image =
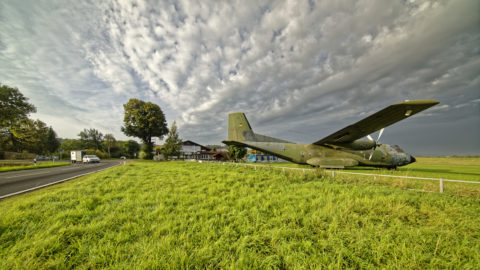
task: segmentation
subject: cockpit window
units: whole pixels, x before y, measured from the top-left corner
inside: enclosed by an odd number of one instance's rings
[[[405,153],[398,145],[394,145],[392,146],[397,152],[401,153]]]

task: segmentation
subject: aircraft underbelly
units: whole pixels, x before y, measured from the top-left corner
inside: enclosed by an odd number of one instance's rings
[[[309,159],[305,162],[308,164],[316,167],[327,168],[343,168],[347,167],[356,166],[359,164],[357,160],[346,158],[321,158],[315,157],[310,159]]]

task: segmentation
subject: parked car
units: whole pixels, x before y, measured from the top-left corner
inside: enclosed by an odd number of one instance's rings
[[[34,158],[36,161],[44,161],[51,160],[51,157],[48,156],[38,155]]]
[[[125,156],[121,156],[120,159],[126,159],[126,157]]]
[[[85,155],[83,158],[83,163],[99,163],[100,161],[100,159],[95,155]]]

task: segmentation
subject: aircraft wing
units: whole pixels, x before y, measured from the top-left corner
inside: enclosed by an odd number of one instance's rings
[[[439,103],[438,101],[432,100],[413,100],[411,101],[407,101],[391,105],[380,111],[366,118],[344,128],[314,143],[314,144],[319,145],[327,143],[335,144],[336,143],[346,143],[355,141],[376,131],[400,121]]]

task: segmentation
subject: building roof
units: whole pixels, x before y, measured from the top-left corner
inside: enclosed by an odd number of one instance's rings
[[[211,151],[211,149],[209,148],[194,142],[190,140],[185,140],[187,141],[183,141],[183,145],[193,145],[201,147],[201,150],[206,151]]]

